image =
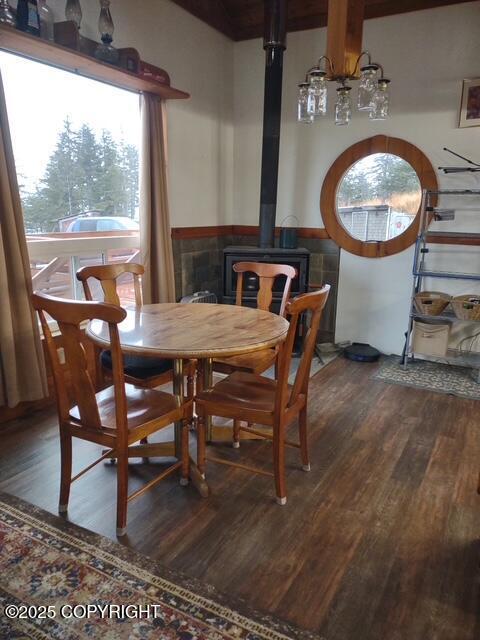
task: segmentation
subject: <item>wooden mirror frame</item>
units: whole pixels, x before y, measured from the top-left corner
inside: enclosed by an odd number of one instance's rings
[[[348,233],[338,218],[336,202],[338,188],[346,172],[358,161],[370,155],[378,153],[388,153],[398,156],[410,164],[415,171],[420,182],[421,189],[438,190],[437,178],[433,167],[429,160],[423,152],[412,144],[402,139],[378,135],[359,142],[349,147],[337,158],[328,171],[322,186],[320,201],[320,210],[327,233],[342,249],[356,255],[371,258],[383,257],[396,254],[404,250],[414,243],[418,233],[420,218],[420,207],[413,221],[406,231],[394,238],[384,241],[363,241],[355,238]]]

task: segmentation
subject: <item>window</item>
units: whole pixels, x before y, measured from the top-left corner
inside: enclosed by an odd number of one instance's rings
[[[0,62],[6,97],[10,128],[20,190],[34,289],[63,297],[84,297],[75,279],[75,270],[81,266],[106,262],[120,262],[134,259],[139,250],[138,223],[139,193],[138,174],[140,127],[139,94],[89,79],[8,53],[0,52]],[[129,286],[121,294],[125,300],[133,299]]]
[[[385,136],[376,136],[355,144],[340,155],[330,168],[323,183],[321,195],[321,213],[328,235],[344,250],[365,257],[382,257],[402,251],[414,242],[418,229],[422,188],[437,189],[437,183],[434,169],[426,156],[417,148],[406,141]]]
[[[367,156],[356,162],[346,171],[338,187],[336,205],[338,216],[346,231],[354,238],[364,241],[386,241],[398,236],[412,224],[419,209],[421,200],[421,188],[419,179],[413,167],[401,157],[388,153],[375,153]]]

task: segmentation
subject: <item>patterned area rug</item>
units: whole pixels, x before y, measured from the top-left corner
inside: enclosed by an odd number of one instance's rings
[[[11,640],[76,640],[92,638],[106,640],[258,640],[313,639],[319,636],[298,630],[271,617],[249,612],[241,601],[235,603],[217,593],[213,588],[161,567],[153,561],[101,536],[96,535],[11,496],[0,494],[0,638]]]
[[[383,357],[379,368],[372,378],[390,383],[421,388],[441,393],[445,393],[473,399],[480,399],[480,385],[472,378],[472,369],[440,363],[431,362],[424,360],[416,360],[408,365],[405,371],[398,357]]]

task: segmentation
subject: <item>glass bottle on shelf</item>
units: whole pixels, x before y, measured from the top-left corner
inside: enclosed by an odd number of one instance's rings
[[[337,89],[337,98],[335,106],[335,124],[340,126],[349,124],[351,116],[351,99],[350,95],[351,87],[347,86],[342,86]]]
[[[309,123],[313,122],[313,115],[308,112],[308,103],[309,89],[310,83],[306,82],[303,82],[298,85],[298,113],[297,118],[298,122]]]
[[[80,29],[82,18],[82,11],[81,6],[79,0],[67,0],[65,10],[65,16],[67,20],[72,21],[76,24],[77,28]]]
[[[52,10],[46,2],[46,0],[37,0],[40,23],[40,37],[47,40],[54,42],[54,15]]]
[[[40,24],[38,11],[37,0],[18,0],[17,7],[16,25],[17,29],[27,32],[33,35],[40,36]]]
[[[387,118],[389,114],[389,96],[388,85],[390,81],[384,78],[380,78],[378,81],[378,86],[372,97],[372,107],[368,117],[372,120],[383,120]]]
[[[111,44],[113,40],[114,26],[110,10],[110,0],[100,0],[100,6],[101,8],[98,25],[102,43],[98,45],[95,53],[95,57],[103,61],[113,64],[118,63],[119,57],[119,53]]]
[[[16,22],[9,4],[9,0],[0,0],[0,23],[15,27]]]
[[[326,114],[327,106],[327,96],[326,73],[324,70],[316,69],[310,73],[310,84],[308,90],[308,100],[307,111],[314,117],[323,116]]]

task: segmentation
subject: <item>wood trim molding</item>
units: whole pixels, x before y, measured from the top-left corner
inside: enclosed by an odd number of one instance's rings
[[[298,236],[302,238],[321,239],[331,239],[326,229],[324,228],[300,228],[298,231]]]
[[[432,234],[428,236],[428,243],[451,245],[476,246],[480,246],[480,234],[472,234],[458,235],[454,234],[450,235],[438,235]]]
[[[413,167],[417,174],[422,189],[438,189],[437,178],[433,167],[429,160],[423,152],[412,144],[402,139],[379,135],[361,141],[348,148],[337,158],[328,171],[322,186],[320,201],[320,211],[328,234],[340,247],[350,253],[364,257],[372,258],[383,257],[401,252],[414,243],[418,233],[420,213],[420,208],[413,222],[407,230],[399,236],[390,240],[374,242],[365,242],[352,237],[343,226],[337,216],[336,203],[336,194],[341,180],[348,169],[356,162],[367,156],[376,153],[389,153],[401,157]]]
[[[324,239],[329,239],[329,235],[324,228],[314,228],[301,227],[297,228],[298,238]],[[244,235],[259,236],[259,228],[255,225],[233,225],[232,235]],[[281,227],[275,227],[275,237],[279,237],[280,233]]]
[[[172,239],[177,240],[197,238],[218,237],[232,235],[259,236],[259,228],[255,225],[222,225],[223,226],[176,227],[172,227],[171,232]],[[327,232],[324,228],[298,228],[298,237],[302,238],[319,239],[328,239],[330,238]],[[280,227],[276,227],[275,232],[275,236],[279,237],[280,231]]]
[[[254,225],[222,225],[218,226],[176,227],[171,228],[171,236],[173,240],[198,239],[212,237],[222,237],[230,235],[258,236],[258,226]],[[458,244],[476,246],[480,245],[480,238],[473,238],[467,234],[464,236],[455,236],[450,238],[430,236],[430,242],[446,244]],[[304,227],[298,229],[298,238],[324,240],[332,239],[325,228],[312,228]],[[279,236],[280,228],[276,226],[275,235]]]
[[[177,240],[197,238],[203,238],[224,236],[232,234],[232,225],[225,225],[221,226],[207,226],[185,227],[171,227],[171,237],[173,240]]]

